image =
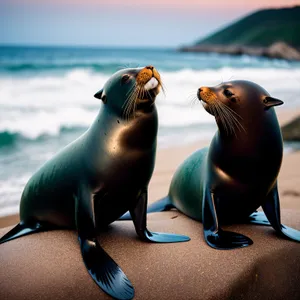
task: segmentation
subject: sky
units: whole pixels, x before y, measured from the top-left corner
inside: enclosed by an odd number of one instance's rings
[[[157,47],[175,47],[190,44],[207,35],[258,9],[276,7],[300,5],[300,0],[223,0],[183,0],[179,1],[163,0],[153,0],[149,1],[137,0],[10,0],[0,0],[0,44],[35,45],[52,45],[65,46],[69,45],[80,46],[99,46],[146,47],[150,46]]]

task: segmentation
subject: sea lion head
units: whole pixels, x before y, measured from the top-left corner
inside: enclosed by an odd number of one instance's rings
[[[272,107],[284,104],[281,100],[271,97],[267,91],[257,84],[249,81],[241,80],[236,81],[232,81],[224,82],[214,87],[201,87],[198,89],[197,96],[202,103],[204,108],[211,114],[215,116],[217,124],[226,130],[227,133],[235,133],[237,129],[245,131],[245,127],[255,120],[266,118],[266,113],[273,111]]]
[[[129,119],[135,116],[137,111],[142,111],[146,113],[152,111],[155,99],[159,92],[161,87],[161,82],[160,75],[154,67],[150,65],[143,68],[130,68],[121,70],[112,75],[101,90],[93,96],[103,101],[104,105],[125,119]]]

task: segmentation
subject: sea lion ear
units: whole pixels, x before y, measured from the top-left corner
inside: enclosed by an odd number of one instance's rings
[[[282,105],[284,102],[278,99],[272,97],[266,96],[263,101],[264,105],[268,108],[270,107]]]
[[[96,98],[102,100],[103,89],[102,89],[98,91],[94,96]]]

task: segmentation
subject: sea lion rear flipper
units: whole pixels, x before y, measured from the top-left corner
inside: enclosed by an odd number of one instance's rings
[[[48,224],[43,224],[38,222],[34,222],[29,224],[21,222],[12,229],[7,233],[0,239],[0,244],[4,243],[11,240],[27,235],[39,232],[52,230],[56,228],[52,227],[47,225]]]
[[[252,240],[244,235],[233,232],[227,231],[223,231],[219,226],[218,218],[216,213],[214,197],[214,193],[206,192],[204,195],[203,221],[204,235],[207,244],[213,248],[218,249],[231,249],[245,247],[254,244]]]
[[[161,212],[170,210],[175,207],[171,202],[169,196],[167,196],[157,201],[150,205],[147,209],[147,213]],[[131,212],[128,212],[126,213],[117,220],[132,220],[130,213]]]
[[[280,206],[277,185],[276,185],[274,189],[271,191],[267,197],[266,201],[262,206],[263,209],[265,213],[273,228],[279,233],[288,239],[300,242],[300,231],[289,227],[285,225],[281,224],[280,215]]]
[[[256,211],[249,216],[247,224],[248,222],[251,223],[258,225],[262,225],[269,226],[271,225],[266,216],[263,212],[257,211]]]
[[[78,236],[83,260],[88,271],[93,279],[102,290],[111,296],[117,299],[132,299],[134,296],[134,289],[131,283],[125,274],[118,265],[101,247],[97,239],[94,211],[94,200],[90,192],[86,188],[82,188],[76,200],[76,222],[79,238]]]
[[[158,212],[168,211],[175,207],[171,202],[169,196],[167,196],[153,203],[148,207],[147,212],[147,213],[151,213]]]
[[[162,243],[183,242],[191,240],[188,236],[174,234],[151,232],[147,229],[146,224],[147,205],[148,195],[147,188],[141,193],[141,194],[137,202],[136,206],[132,209],[130,211],[135,227],[137,233],[140,238],[147,241],[152,242]]]

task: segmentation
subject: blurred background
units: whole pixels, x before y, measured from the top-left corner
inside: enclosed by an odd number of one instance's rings
[[[143,66],[152,64],[160,71],[167,94],[158,96],[157,103],[160,123],[158,141],[158,148],[170,147],[210,139],[216,130],[214,119],[202,107],[195,99],[197,89],[201,86],[218,84],[226,80],[244,79],[253,81],[261,85],[274,97],[281,99],[285,102],[284,106],[278,108],[277,112],[289,111],[300,115],[300,62],[262,56],[234,55],[216,53],[182,52],[178,48],[188,45],[194,45],[206,37],[261,9],[300,6],[300,1],[276,0],[271,1],[265,0],[240,1],[236,0],[219,1],[215,0],[205,1],[188,0],[182,1],[158,0],[147,1],[121,0],[100,1],[84,0],[1,0],[0,5],[0,188],[0,216],[17,213],[22,190],[30,176],[48,159],[57,151],[82,134],[94,120],[101,105],[93,96],[104,84],[111,74],[123,68]],[[256,42],[255,46],[267,46]]]

